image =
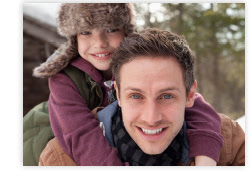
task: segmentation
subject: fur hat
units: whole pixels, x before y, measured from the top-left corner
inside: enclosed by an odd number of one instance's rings
[[[82,32],[87,30],[91,30],[95,28],[101,29],[115,27],[123,27],[125,32],[126,36],[135,31],[134,16],[135,16],[133,4],[127,3],[66,3],[61,5],[59,11],[57,20],[59,25],[58,30],[59,34],[67,38],[67,41],[59,47],[53,55],[49,57],[47,61],[43,63],[38,67],[33,70],[33,76],[42,78],[49,77],[55,74],[63,69],[69,64],[70,60],[78,55],[77,42],[76,35]]]

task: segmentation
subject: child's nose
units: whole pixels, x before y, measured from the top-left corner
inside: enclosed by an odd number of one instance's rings
[[[108,41],[105,35],[103,34],[105,33],[97,33],[95,38],[94,39],[94,46],[97,48],[102,48],[107,47],[108,43]]]

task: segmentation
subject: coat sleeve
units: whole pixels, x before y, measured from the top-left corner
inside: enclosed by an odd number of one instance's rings
[[[96,166],[94,165],[103,166],[110,165],[114,166],[119,165],[124,165],[121,161],[117,153],[109,144],[105,137],[103,136],[102,131],[99,126],[99,122],[97,121],[89,108],[84,100],[80,95],[77,88],[70,78],[64,74],[59,73],[49,78],[50,97],[49,98],[49,115],[52,129],[57,140],[60,145],[63,149],[78,165],[83,166]]]
[[[196,156],[201,155],[207,156],[213,159],[218,163],[219,159],[220,153],[223,142],[223,137],[221,134],[221,121],[219,116],[215,110],[207,103],[205,101],[202,96],[197,92],[195,96],[195,101],[193,107],[189,108],[186,108],[185,114],[185,118],[187,125],[187,134],[189,145],[190,152],[189,153],[189,157],[192,158]]]

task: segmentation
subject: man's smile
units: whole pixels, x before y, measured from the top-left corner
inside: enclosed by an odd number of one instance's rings
[[[144,133],[147,134],[151,134],[151,135],[160,133],[163,129],[164,128],[153,129],[155,130],[150,130],[142,128],[141,128]]]
[[[152,129],[143,128],[136,126],[138,130],[138,131],[143,139],[147,141],[157,141],[161,139],[166,131],[167,131],[168,127],[158,128],[150,128]]]

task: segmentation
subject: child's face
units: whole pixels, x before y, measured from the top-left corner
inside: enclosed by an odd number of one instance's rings
[[[125,36],[124,30],[121,28],[110,28],[112,29],[102,30],[94,29],[89,31],[85,31],[77,35],[78,48],[78,52],[82,58],[83,58],[90,62],[93,66],[99,70],[104,71],[108,71],[111,60],[111,56],[124,38]]]

